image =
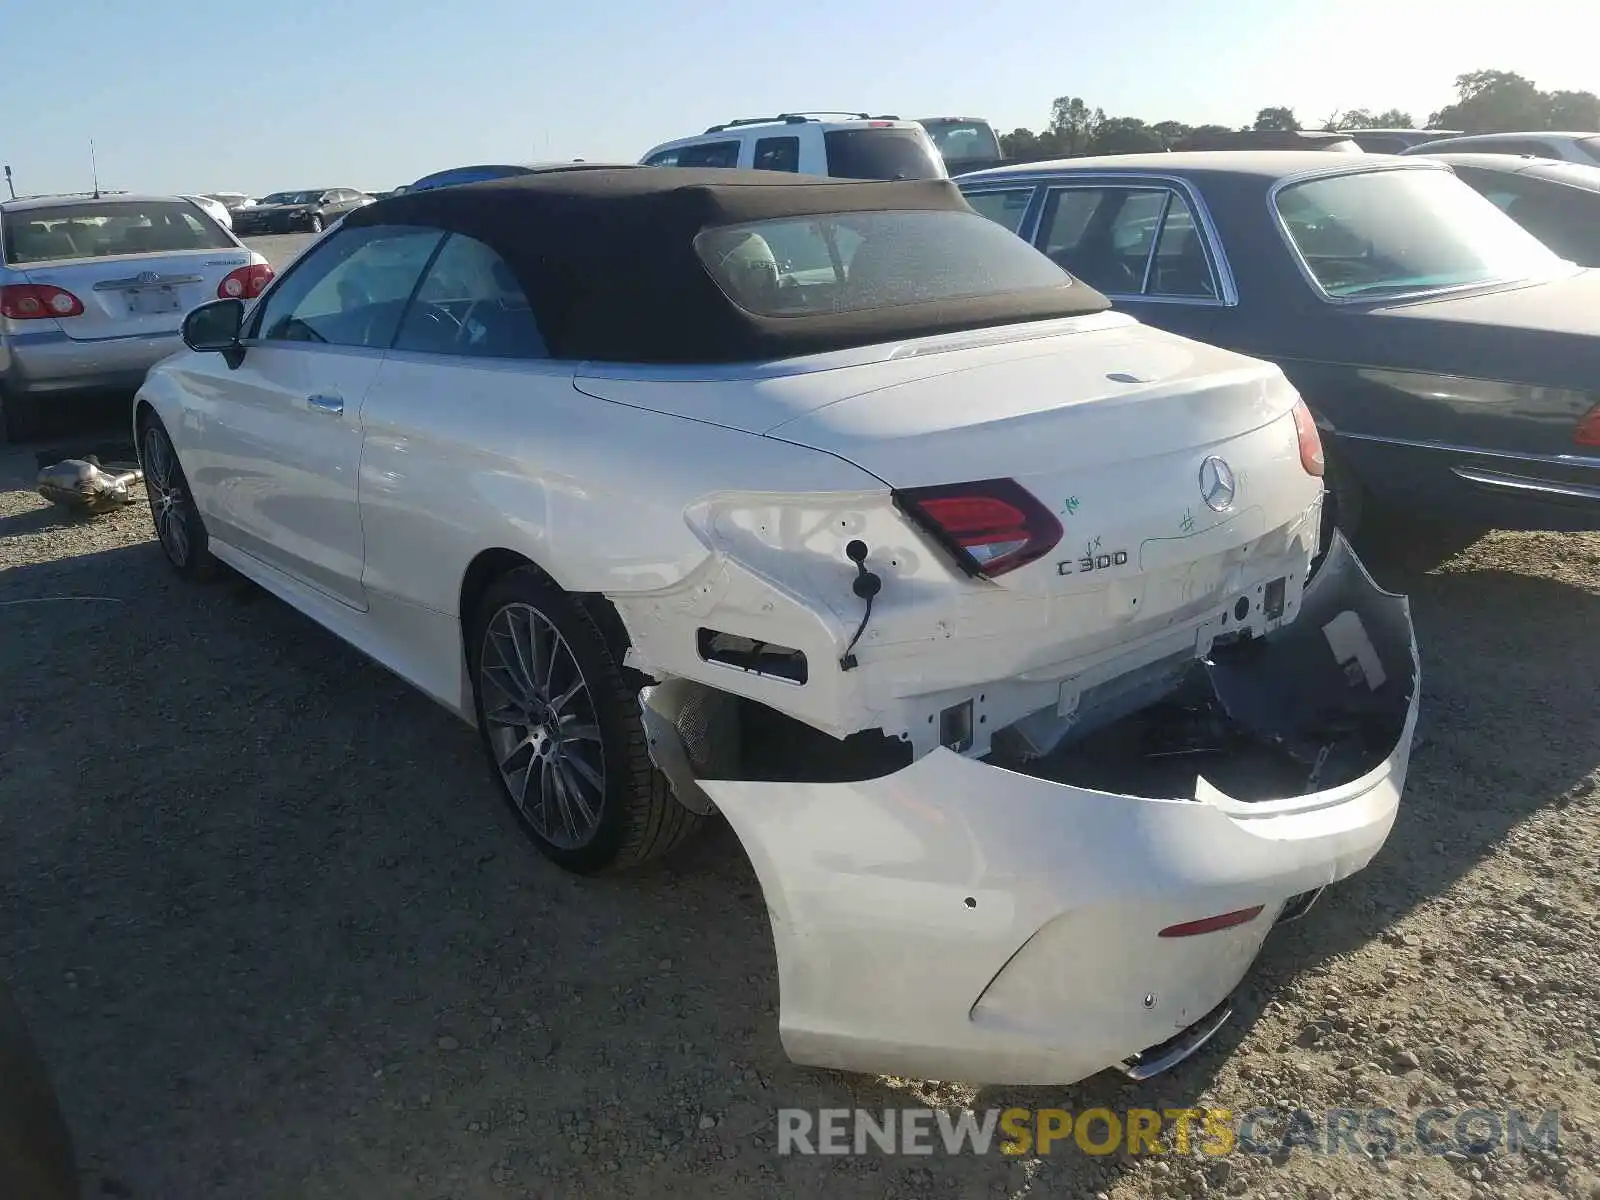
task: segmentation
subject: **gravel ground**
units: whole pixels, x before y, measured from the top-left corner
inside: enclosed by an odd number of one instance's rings
[[[1400,819],[1379,860],[1273,936],[1232,1023],[1194,1062],[1145,1086],[1103,1076],[1069,1089],[995,1089],[814,1071],[789,1064],[777,1039],[775,963],[759,888],[735,838],[720,828],[678,861],[635,876],[587,882],[562,875],[536,857],[499,801],[470,730],[276,600],[238,579],[191,588],[166,571],[142,506],[96,520],[65,520],[30,491],[33,455],[11,448],[0,462],[0,963],[57,1077],[92,1196],[469,1200],[557,1196],[866,1198],[1248,1196],[1600,1197],[1600,961],[1592,921],[1600,900],[1600,536],[1492,535],[1439,567],[1392,554],[1372,563],[1384,584],[1411,594],[1425,659],[1425,722]],[[921,1106],[1394,1108],[1407,1119],[1426,1109],[1563,1110],[1559,1154],[1345,1156],[1093,1157],[1059,1146],[1049,1157],[803,1158],[775,1153],[776,1108]]]

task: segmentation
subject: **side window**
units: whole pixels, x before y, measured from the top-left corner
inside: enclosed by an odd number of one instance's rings
[[[1178,193],[1173,192],[1161,227],[1145,295],[1190,299],[1217,299],[1218,292],[1204,238],[1188,201]]]
[[[1030,205],[1035,190],[1031,187],[1018,189],[978,192],[967,194],[965,199],[978,213],[1003,226],[1013,233],[1019,233],[1022,221]]]
[[[474,357],[528,359],[549,357],[532,308],[518,281],[503,259],[487,245],[462,234],[452,234],[429,268],[404,319],[394,345],[395,350]]]
[[[1504,211],[1517,199],[1518,193],[1513,177],[1504,172],[1483,170],[1473,167],[1456,166],[1452,168],[1457,176]]]
[[[1040,246],[1049,257],[1069,273],[1106,295],[1137,295],[1142,291],[1146,265],[1166,201],[1167,190],[1158,188],[1105,187],[1058,189],[1051,192],[1042,218]]]
[[[265,297],[254,321],[253,337],[266,341],[304,342],[386,350],[391,343],[408,300],[427,263],[443,236],[438,230],[393,226],[341,229],[311,251],[284,276],[280,284]]]
[[[797,172],[799,160],[799,140],[797,136],[761,138],[756,142],[754,153],[754,168],[760,170]]]
[[[733,168],[737,166],[741,142],[734,140],[700,144],[683,147],[678,151],[677,166],[690,167]]]
[[[1502,207],[1506,214],[1558,255],[1584,265],[1591,263],[1600,244],[1600,235],[1592,216],[1594,193],[1541,179],[1522,175],[1502,186],[1501,190],[1511,193]]]
[[[1190,299],[1216,299],[1218,292],[1205,243],[1187,199],[1167,188],[1104,187],[1055,190],[1048,199],[1041,224],[1040,248],[1063,268],[1097,290],[1111,296],[1155,296]]]
[[[664,150],[645,159],[645,165],[656,166],[673,166],[678,165],[679,149]]]
[[[1064,255],[1070,254],[1084,237],[1090,221],[1108,193],[1101,189],[1083,188],[1053,189],[1048,196],[1041,222],[1038,244],[1040,249],[1059,263]]]

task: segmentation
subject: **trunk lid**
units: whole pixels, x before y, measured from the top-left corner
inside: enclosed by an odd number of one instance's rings
[[[1276,366],[1138,325],[1078,336],[1070,346],[1015,347],[1011,356],[894,383],[823,406],[770,430],[767,434],[846,458],[899,490],[933,488],[992,479],[1012,479],[1052,514],[1063,535],[1046,553],[994,580],[1008,591],[1054,595],[1089,593],[1126,597],[1125,618],[1143,620],[1200,604],[1261,555],[1273,559],[1289,552],[1288,533],[1262,541],[1307,514],[1322,484],[1303,470],[1292,411],[1299,397]]]
[[[766,429],[766,435],[837,454],[898,488],[914,488],[972,479],[1097,469],[1205,447],[1271,423],[1289,412],[1297,398],[1275,366],[1136,323],[1073,335],[934,355],[908,361],[900,378],[880,378]]]
[[[1116,313],[1070,320],[1041,333],[1036,325],[936,338],[879,349],[874,359],[821,356],[809,369],[747,368],[740,377],[664,378],[581,375],[576,386],[596,396],[759,433],[841,457],[899,490],[1011,478],[1050,511],[1065,532],[1050,554],[996,578],[1010,590],[1056,593],[1106,586],[1133,587],[1127,576],[1154,571],[1180,592],[1157,606],[1149,596],[1136,612],[1187,604],[1208,594],[1256,540],[1308,512],[1322,484],[1302,469],[1292,411],[1299,397],[1276,366],[1148,327]],[[1231,498],[1216,494],[1217,470],[1202,480],[1202,467],[1215,455],[1232,487]]]
[[[143,255],[113,256],[56,261],[23,267],[27,282],[62,288],[77,297],[84,307],[83,314],[58,320],[59,329],[74,340],[96,340],[110,337],[159,335],[178,331],[186,314],[202,303],[216,299],[218,286],[230,272],[253,261],[250,252],[241,248],[210,248]]]

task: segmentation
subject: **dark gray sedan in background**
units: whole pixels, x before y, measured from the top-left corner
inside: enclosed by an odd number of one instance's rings
[[[318,233],[351,211],[374,202],[373,196],[355,189],[329,188],[269,194],[248,208],[238,210],[233,214],[234,232],[240,236],[302,232]]]
[[[1226,151],[1083,158],[1013,166],[963,175],[956,181],[975,209],[1010,228],[1143,322],[1278,363],[1318,417],[1329,458],[1327,519],[1354,535],[1374,505],[1478,528],[1600,530],[1600,275],[1560,258],[1436,159],[1296,151]]]
[[[1558,160],[1498,154],[1461,154],[1429,155],[1432,160],[1446,163],[1461,178],[1558,254],[1582,266],[1600,267],[1600,167]]]

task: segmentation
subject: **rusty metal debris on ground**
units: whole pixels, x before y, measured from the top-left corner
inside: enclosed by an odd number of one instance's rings
[[[103,466],[94,454],[83,458],[69,458],[41,468],[37,480],[37,491],[50,502],[76,512],[99,514],[122,508],[134,502],[133,486],[143,481],[143,474],[137,467]]]

